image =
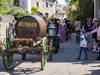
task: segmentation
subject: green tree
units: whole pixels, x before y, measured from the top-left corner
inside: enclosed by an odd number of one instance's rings
[[[24,9],[20,9],[18,10],[17,8],[17,11],[14,15],[15,19],[18,20],[22,17],[28,14],[28,11],[22,10]]]
[[[72,7],[70,9],[70,15],[73,21],[74,21],[79,18],[80,19],[81,19],[81,15],[80,10],[81,12],[79,5],[79,0],[72,0],[70,3],[71,6],[76,6],[74,7],[76,8],[72,10]]]
[[[22,17],[28,14],[29,13],[21,8],[19,9],[18,7],[14,7],[10,9],[7,13],[7,15],[9,15],[14,16],[16,20],[18,20]]]
[[[31,10],[32,14],[37,14],[38,10],[38,7],[32,7]]]
[[[85,17],[82,18],[86,18],[88,16],[94,17],[94,4],[93,0],[79,0],[79,4],[80,10],[81,15]]]
[[[74,20],[79,19],[82,21],[83,20],[88,16],[89,16],[93,17],[94,15],[94,5],[93,0],[70,0],[70,5],[72,6],[73,4],[76,8],[76,10],[70,10],[71,14],[71,18]]]
[[[0,15],[6,15],[6,14],[9,10],[10,9],[9,5],[6,0],[0,0]]]
[[[10,8],[10,7],[7,1],[5,0],[1,0],[0,3],[0,13],[1,17],[3,15],[9,15],[14,16],[16,20],[17,20],[22,17],[26,15],[28,12],[20,8],[20,9],[16,7]],[[13,4],[14,0],[9,0],[13,6]]]

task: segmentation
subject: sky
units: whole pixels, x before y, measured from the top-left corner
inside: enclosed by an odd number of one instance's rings
[[[58,3],[61,4],[66,5],[65,0],[58,0]]]

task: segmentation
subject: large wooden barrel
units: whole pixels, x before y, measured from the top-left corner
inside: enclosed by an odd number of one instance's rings
[[[43,18],[37,15],[27,15],[29,16],[25,16],[20,19],[16,24],[15,27],[15,31],[18,38],[33,38],[34,39],[38,37],[44,36],[46,33],[46,24]]]

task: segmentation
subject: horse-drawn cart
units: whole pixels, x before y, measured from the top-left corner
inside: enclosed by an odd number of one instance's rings
[[[13,40],[10,36],[5,39],[3,44],[5,48],[6,49],[1,49],[0,52],[1,57],[2,55],[3,62],[6,69],[10,69],[13,68],[13,55],[16,54],[21,54],[23,60],[25,60],[26,56],[26,53],[36,54],[40,54],[41,56],[41,69],[43,70],[45,66],[47,61],[48,47],[48,40],[46,36],[46,25],[44,20],[40,17],[36,15],[28,15],[30,16],[25,16],[20,19],[16,24],[14,28],[12,28],[12,35],[16,34],[16,38],[13,38]]]

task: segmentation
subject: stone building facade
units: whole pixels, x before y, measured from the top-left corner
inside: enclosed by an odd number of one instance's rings
[[[11,28],[9,23],[11,23],[14,18],[15,17],[9,16],[1,16],[0,25],[0,42],[4,42],[3,41],[7,36],[8,38],[8,32],[9,32]]]
[[[39,8],[39,11],[43,13],[44,15],[47,11],[51,17],[55,12],[55,5],[56,7],[55,2],[57,0],[15,0],[14,5],[15,6],[17,6],[23,8],[23,9],[29,11],[27,12],[31,13],[31,8],[34,6]]]

